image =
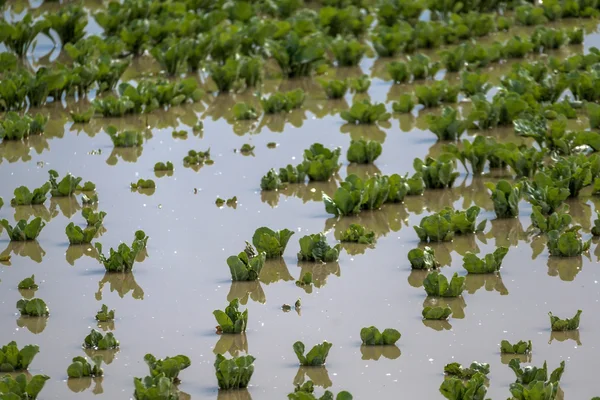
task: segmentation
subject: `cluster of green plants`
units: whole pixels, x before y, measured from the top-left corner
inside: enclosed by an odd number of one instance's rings
[[[101,355],[97,355],[92,358],[92,364],[84,357],[79,356],[72,359],[72,363],[67,368],[67,376],[70,378],[97,377],[103,376],[103,370],[101,367],[103,361],[103,357]]]
[[[86,336],[84,340],[83,347],[86,348],[100,350],[106,350],[118,348],[120,343],[115,338],[112,332],[109,332],[104,335],[93,328],[90,333]]]
[[[483,220],[478,224],[475,223],[481,209],[477,206],[473,206],[464,211],[457,211],[451,208],[447,207],[437,213],[424,217],[418,226],[413,226],[421,242],[436,242],[451,241],[455,234],[467,234],[482,231],[485,227],[487,220]]]
[[[34,117],[26,113],[22,116],[12,110],[3,116],[3,119],[0,123],[0,139],[5,140],[20,140],[28,138],[30,135],[43,134],[48,118],[39,113],[37,113]]]
[[[376,345],[394,345],[399,340],[401,336],[400,332],[395,329],[390,328],[386,329],[382,332],[373,326],[369,327],[361,328],[360,334],[361,340],[363,345],[371,346]]]

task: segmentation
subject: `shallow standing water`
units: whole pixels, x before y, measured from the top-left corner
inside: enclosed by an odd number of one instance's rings
[[[392,119],[390,124],[377,127],[344,126],[335,108],[345,108],[353,102],[350,94],[344,101],[328,102],[315,81],[269,82],[265,85],[271,92],[301,85],[309,94],[304,108],[283,116],[264,117],[253,125],[232,122],[228,108],[251,95],[204,96],[203,102],[141,117],[110,120],[97,118],[89,125],[73,125],[61,104],[44,108],[51,116],[45,137],[32,137],[27,144],[0,142],[0,195],[6,201],[0,216],[10,221],[38,214],[48,223],[35,243],[12,245],[4,232],[0,239],[0,247],[13,254],[10,264],[0,264],[0,343],[39,344],[41,349],[28,372],[50,375],[41,399],[131,399],[134,377],[148,374],[143,358],[148,351],[161,358],[186,353],[193,365],[182,373],[180,389],[195,399],[281,399],[307,378],[332,391],[349,390],[357,399],[438,398],[444,364],[455,361],[468,365],[473,360],[491,363],[489,398],[506,398],[514,375],[499,352],[499,341],[533,340],[533,365],[547,363],[552,370],[563,360],[568,363],[561,384],[566,399],[588,399],[597,394],[600,322],[596,316],[600,299],[598,243],[592,245],[590,258],[550,259],[543,241],[526,234],[532,206],[521,200],[519,220],[489,222],[484,233],[433,246],[447,276],[462,270],[462,255],[466,251],[490,253],[499,245],[511,245],[499,277],[469,276],[463,298],[448,301],[455,314],[447,323],[423,323],[420,313],[426,297],[421,283],[425,275],[411,270],[405,254],[419,243],[412,227],[424,216],[445,206],[465,208],[476,203],[485,210],[479,218],[494,219],[493,206],[483,183],[494,178],[487,176],[474,179],[463,172],[452,190],[427,191],[424,197],[408,197],[404,204],[384,206],[383,210],[337,221],[325,212],[320,192],[334,193],[337,182],[292,186],[278,193],[260,193],[259,180],[270,168],[301,162],[302,150],[317,142],[346,150],[351,139],[363,136],[383,142],[383,153],[373,167],[343,165],[338,175],[412,172],[412,159],[442,150],[424,124],[424,114]],[[107,249],[132,240],[134,230],[143,229],[150,237],[146,256],[129,275],[107,275],[90,246],[69,246],[63,229],[71,221],[82,225],[81,204],[75,199],[49,199],[44,206],[12,208],[9,203],[15,186],[38,187],[48,179],[48,169],[56,169],[62,177],[67,171],[95,183],[100,200],[98,210],[106,211],[105,232],[98,240]],[[295,230],[282,261],[268,262],[259,283],[231,283],[226,258],[239,252],[259,226]],[[122,342],[118,352],[106,355],[103,379],[67,383],[65,370],[74,356],[83,355],[82,340],[97,324],[93,317],[103,302],[117,311],[114,334]],[[337,263],[317,265],[296,262],[299,237],[326,230],[330,243],[348,223],[357,221],[376,231],[378,238],[375,248],[346,247]],[[216,352],[245,352],[257,357],[250,390],[231,394],[218,393],[213,365]],[[244,336],[215,335],[213,311],[237,296],[249,310],[249,330]],[[28,320],[17,315],[15,304],[21,297],[16,283],[34,273],[40,287],[36,294],[48,303],[51,314],[48,319]],[[325,368],[299,368],[291,345],[299,339],[309,346],[327,340],[334,343]],[[396,328],[403,334],[396,349],[381,351],[361,348],[359,334],[361,327]],[[149,136],[141,149],[116,149],[101,128],[109,124],[140,129],[149,126]],[[547,312],[570,318],[578,308],[584,310],[578,335],[551,334]],[[575,221],[588,230],[599,200],[585,191],[578,201],[569,203]],[[372,101],[392,100],[407,87],[374,78],[369,94]],[[215,163],[195,171],[181,164],[188,150],[210,150]],[[150,195],[131,191],[128,184],[140,178],[154,178],[158,188]],[[310,294],[294,284],[305,270],[312,270],[317,283]],[[156,177],[152,168],[158,161],[172,161],[176,167],[173,176]],[[238,197],[237,209],[214,206],[215,197],[229,198]],[[281,311],[281,304],[293,302],[302,298],[301,313]],[[245,143],[256,146],[253,157],[233,152]],[[600,44],[596,33],[586,35],[585,48]],[[189,131],[186,140],[172,138],[172,129]],[[203,134],[194,134],[191,128],[199,120],[205,121]],[[490,133],[517,141],[511,130]],[[360,64],[364,72],[371,73],[373,58]],[[496,65],[489,72],[499,76],[506,66]],[[267,148],[267,142],[278,142],[276,150]]]

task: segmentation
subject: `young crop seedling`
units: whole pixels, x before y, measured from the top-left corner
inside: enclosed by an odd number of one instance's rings
[[[230,256],[227,260],[231,275],[233,281],[253,281],[257,280],[265,263],[266,257],[266,252],[261,252],[257,253],[251,245],[247,242],[245,250],[241,252],[236,256]]]
[[[480,258],[471,252],[467,251],[463,258],[463,268],[470,274],[486,274],[498,272],[501,267],[502,261],[508,252],[508,248],[500,246],[493,253],[485,255],[483,259]]]
[[[470,364],[469,368],[465,367],[460,364],[456,362],[445,365],[444,369],[444,373],[448,376],[453,376],[462,379],[470,379],[476,374],[481,374],[486,376],[490,373],[490,368],[489,364],[485,363],[480,363],[475,361]]]
[[[381,332],[373,326],[369,327],[361,328],[360,335],[363,345],[394,345],[399,340],[401,336],[400,332],[394,329],[389,328]]]
[[[425,246],[423,249],[419,248],[415,248],[410,250],[407,255],[412,269],[424,270],[437,269],[440,267],[440,263],[436,260],[435,255],[435,251],[431,248],[429,246]]]
[[[258,118],[258,113],[255,108],[255,107],[251,105],[246,103],[241,102],[235,104],[232,108],[232,112],[235,120],[254,120]]]
[[[341,245],[337,244],[332,247],[328,244],[325,236],[322,232],[317,234],[307,235],[299,239],[300,249],[298,253],[298,261],[329,262],[333,262],[338,260]]]
[[[106,217],[106,212],[101,211],[97,212],[93,211],[93,209],[89,207],[84,207],[82,210],[82,214],[83,218],[86,220],[88,226],[92,226],[101,225],[103,222],[105,215]]]
[[[421,221],[419,226],[413,226],[420,240],[424,242],[428,242],[451,241],[455,234],[464,234],[483,231],[485,227],[487,220],[482,221],[476,225],[476,220],[481,208],[477,206],[473,206],[465,211],[456,211],[448,207],[444,208],[440,212],[424,217]]]
[[[210,165],[214,162],[210,158],[210,147],[207,151],[200,151],[190,150],[187,156],[185,156],[183,160],[184,166],[205,165],[203,164]]]
[[[8,221],[4,219],[0,221],[0,225],[5,228],[9,237],[11,241],[31,241],[36,239],[46,224],[43,222],[41,217],[37,217],[29,222],[25,220],[19,220],[15,226],[10,225]]]
[[[531,353],[532,349],[532,345],[531,341],[526,342],[524,341],[520,341],[514,344],[512,344],[506,340],[502,340],[501,343],[500,350],[502,354],[527,354]]]
[[[346,230],[341,233],[340,241],[343,242],[355,243],[367,245],[373,245],[376,240],[375,233],[372,231],[361,225],[352,223]]]
[[[491,196],[494,206],[494,210],[497,218],[514,218],[518,216],[519,208],[518,204],[521,197],[521,185],[518,183],[513,185],[505,180],[500,180],[495,184],[490,182],[486,182],[486,186],[491,192]]]
[[[172,171],[175,169],[174,168],[173,164],[169,161],[165,162],[167,163],[159,162],[157,162],[154,167],[154,171]]]
[[[452,313],[452,309],[448,306],[443,307],[439,306],[432,307],[428,306],[422,310],[422,315],[425,320],[447,320]]]
[[[445,379],[439,388],[440,392],[446,399],[450,400],[485,399],[485,395],[487,394],[486,379],[485,375],[480,373],[476,373],[469,380],[464,380],[460,378],[452,377]]]
[[[191,365],[191,361],[186,355],[179,355],[172,357],[167,357],[164,359],[158,359],[149,353],[144,356],[144,360],[149,368],[150,376],[155,377],[164,375],[166,377],[170,380],[176,383],[180,381],[178,377],[180,372]]]
[[[252,239],[252,243],[258,252],[265,252],[267,258],[277,258],[282,257],[289,240],[294,233],[293,231],[286,229],[281,230],[276,232],[266,227],[260,227],[255,232]]]
[[[474,175],[481,175],[485,168],[487,162],[496,147],[497,142],[492,138],[481,136],[477,136],[473,141],[463,140],[461,148],[456,144],[452,143],[443,145],[443,150],[448,153],[454,156],[455,159],[459,160],[467,172],[469,172],[469,168],[466,164],[470,164],[470,172]]]
[[[325,148],[321,143],[314,143],[309,149],[305,149],[303,154],[302,171],[304,171],[311,181],[327,181],[336,173],[337,173],[341,165],[338,161],[341,154],[341,149],[339,148],[332,150]]]
[[[221,355],[217,354],[214,366],[215,368],[219,389],[224,390],[231,390],[242,389],[248,387],[249,382],[253,374],[254,370],[253,362],[256,361],[254,357],[250,355],[235,357],[228,359]]]
[[[102,355],[97,355],[92,358],[92,364],[84,357],[79,356],[72,359],[72,363],[67,368],[67,376],[70,378],[99,377],[103,376],[103,371],[101,367],[103,360]]]
[[[134,399],[139,400],[153,400],[157,399],[164,400],[179,400],[179,392],[175,383],[163,374],[161,374],[153,377],[147,376],[143,379],[134,376]]]
[[[2,394],[3,398],[11,400],[23,399],[30,400],[36,400],[45,385],[45,382],[51,378],[45,375],[36,375],[32,377],[29,377],[24,374],[20,374],[15,376],[6,374],[0,380],[0,394]]]
[[[328,99],[340,99],[344,97],[348,90],[348,82],[345,80],[339,80],[334,79],[330,80],[320,80],[319,82],[322,87],[323,88]]]
[[[46,124],[48,120],[48,118],[39,113],[32,117],[28,114],[20,116],[15,112],[10,111],[5,115],[0,123],[0,139],[5,140],[20,140],[25,139],[32,135],[40,134],[44,133]]]
[[[516,382],[510,385],[510,392],[516,398],[524,398],[525,393],[533,399],[555,399],[559,388],[559,383],[565,368],[565,361],[561,362],[559,367],[554,370],[548,378],[548,371],[546,361],[542,368],[534,366],[528,366],[524,368],[520,368],[520,360],[515,358],[509,362],[509,367],[515,372],[516,378]]]
[[[382,151],[382,147],[381,143],[375,141],[369,140],[359,139],[361,140],[352,140],[347,152],[347,158],[350,163],[365,164],[371,164],[381,155]]]
[[[89,244],[94,238],[100,229],[101,225],[101,222],[95,224],[97,225],[88,226],[82,229],[81,227],[77,226],[72,222],[70,222],[65,229],[65,232],[69,241],[69,244],[74,245],[85,244]]]
[[[355,93],[363,93],[367,92],[371,84],[371,81],[368,75],[362,75],[361,77],[354,79],[350,80],[349,83],[351,91]]]
[[[438,159],[427,157],[424,161],[418,158],[414,158],[413,165],[415,171],[421,175],[426,188],[431,189],[436,189],[451,188],[459,173],[455,171],[455,163],[452,155],[444,154]]]
[[[14,372],[27,370],[34,358],[39,352],[39,346],[35,345],[26,345],[20,351],[15,341],[12,341],[6,345],[5,345],[0,348],[0,359],[2,359],[2,372]]]
[[[387,112],[384,104],[380,103],[372,104],[369,100],[365,99],[366,100],[354,102],[349,111],[342,111],[340,114],[341,118],[351,124],[374,124],[378,122],[390,120],[391,114]]]
[[[539,229],[540,232],[545,233],[552,231],[556,231],[561,232],[571,224],[573,218],[569,214],[569,206],[565,204],[548,216],[542,215],[542,208],[538,206],[533,206],[532,209],[531,219],[533,227]]]
[[[65,197],[70,196],[75,193],[79,184],[83,179],[80,177],[75,177],[71,174],[67,174],[60,182],[57,182],[58,174],[55,170],[49,170],[49,182],[51,186],[50,192],[52,197]]]
[[[130,186],[132,190],[145,189],[152,189],[156,188],[156,186],[155,182],[151,179],[149,179],[145,180],[140,178],[137,182],[134,182],[130,184]]]
[[[111,247],[108,258],[102,252],[102,247],[101,243],[95,243],[94,247],[95,247],[99,254],[99,260],[104,266],[107,272],[128,272],[132,271],[137,255],[146,248],[148,237],[142,230],[137,230],[131,247],[124,243],[121,243],[118,247],[116,251]]]
[[[580,226],[575,226],[565,230],[565,231],[561,233],[555,230],[548,232],[548,239],[547,246],[551,256],[566,257],[571,257],[578,256],[588,251],[591,245],[591,238],[584,242],[579,232],[582,227]]]
[[[450,281],[443,275],[436,271],[434,271],[429,273],[423,282],[423,285],[427,295],[437,297],[457,297],[461,295],[465,285],[465,277],[461,277],[455,272]]]
[[[315,345],[305,356],[305,347],[303,343],[298,341],[293,344],[293,349],[298,359],[301,366],[318,366],[325,365],[328,354],[332,344],[326,341],[320,344]]]
[[[439,141],[457,141],[467,128],[467,121],[463,120],[457,118],[457,112],[454,108],[448,107],[444,107],[441,116],[431,115],[426,115],[429,130],[435,134]]]
[[[218,310],[212,311],[219,325],[216,326],[217,333],[234,334],[242,333],[246,331],[248,319],[248,311],[247,309],[242,312],[239,311],[239,299],[236,298],[231,301],[224,311]]]
[[[17,302],[16,306],[22,316],[23,315],[33,317],[38,317],[45,316],[49,315],[49,310],[46,304],[43,300],[38,298],[27,300],[29,299],[22,299]]]
[[[142,132],[138,131],[130,130],[125,130],[119,133],[115,126],[110,125],[106,128],[106,132],[110,137],[113,143],[114,147],[135,147],[142,146],[144,139]]]
[[[31,275],[33,276],[26,278],[19,282],[18,287],[18,289],[29,290],[37,290],[38,286],[35,282],[35,275]]]
[[[552,331],[567,331],[579,329],[580,317],[582,313],[582,310],[578,310],[575,316],[571,318],[563,319],[559,319],[561,318],[554,316],[550,311],[549,314],[551,326]]]
[[[301,107],[305,99],[305,93],[301,88],[286,92],[279,92],[275,93],[269,97],[264,97],[260,99],[261,104],[266,115],[267,114],[274,114],[282,112],[288,112]]]
[[[113,333],[109,332],[104,335],[94,329],[92,329],[90,334],[86,336],[84,340],[83,347],[87,349],[104,350],[114,349],[119,347],[119,341],[115,339]]]
[[[109,311],[107,306],[104,303],[96,314],[95,319],[100,322],[105,322],[114,320],[115,316],[115,311],[114,309]]]
[[[392,102],[392,108],[394,112],[401,113],[411,113],[415,105],[412,95],[404,93],[399,96],[398,101]]]

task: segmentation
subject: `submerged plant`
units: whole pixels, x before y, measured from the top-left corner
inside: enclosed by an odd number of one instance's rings
[[[63,46],[69,43],[75,43],[81,39],[82,39],[85,33],[84,30],[88,22],[87,15],[82,6],[78,5],[69,5],[59,9],[54,13],[47,14],[46,19],[49,23],[50,27],[57,33]]]
[[[568,257],[578,256],[589,250],[591,243],[591,238],[584,242],[579,233],[581,226],[574,226],[574,227],[567,229],[562,233],[555,230],[548,232],[548,239],[547,246],[551,256]]]
[[[52,39],[49,32],[50,24],[48,20],[40,20],[34,21],[34,16],[30,13],[26,13],[21,20],[10,23],[3,19],[0,22],[0,41],[5,45],[7,49],[15,53],[19,58],[23,58],[40,33]]]
[[[431,189],[436,189],[451,188],[459,174],[455,169],[455,165],[451,155],[443,155],[438,159],[427,157],[424,161],[418,158],[414,158],[413,165],[415,171],[421,175],[426,188]]]
[[[560,209],[555,211],[548,216],[543,215],[541,206],[532,206],[532,215],[531,213],[532,226],[538,229],[542,232],[556,231],[561,232],[571,224],[572,218],[569,213],[569,206],[565,204]]]
[[[352,223],[346,230],[341,233],[340,242],[347,242],[363,244],[368,245],[374,244],[376,240],[374,232],[368,229],[361,225]]]
[[[59,175],[55,170],[49,170],[49,180],[51,187],[50,193],[52,197],[64,197],[71,196],[76,191],[78,186],[82,179],[81,177],[75,177],[69,173],[63,177],[63,179],[57,182]]]
[[[301,89],[296,89],[286,92],[277,92],[268,97],[264,97],[260,99],[261,104],[266,115],[267,114],[273,114],[281,112],[288,112],[301,107],[305,99],[305,92]]]
[[[18,301],[16,305],[21,315],[24,315],[32,317],[38,317],[45,316],[49,315],[49,310],[45,302],[41,299],[37,298],[29,299],[22,299]]]
[[[137,182],[131,182],[130,186],[132,190],[143,189],[152,189],[156,188],[156,186],[155,182],[151,179],[144,179],[140,178]]]
[[[253,363],[256,359],[250,355],[235,357],[228,359],[221,355],[217,354],[214,366],[215,368],[219,389],[224,390],[242,389],[247,387],[254,371]]]
[[[242,333],[246,331],[248,319],[248,310],[241,312],[239,310],[239,299],[236,298],[231,301],[224,311],[218,310],[213,311],[213,314],[219,324],[217,327],[217,333],[233,334]]]
[[[426,246],[422,249],[418,248],[411,249],[408,253],[408,259],[411,265],[411,269],[427,270],[432,269],[436,269],[440,267],[440,263],[436,259],[434,250],[428,246]]]
[[[40,134],[44,133],[48,118],[39,113],[34,116],[32,116],[26,113],[22,116],[12,111],[10,111],[3,116],[3,119],[0,123],[0,139],[5,140],[20,140],[25,139],[32,135]],[[0,92],[0,99],[2,98],[2,94]]]
[[[34,205],[43,204],[46,200],[46,195],[50,190],[51,186],[49,182],[44,183],[41,187],[34,189],[32,193],[26,186],[20,186],[14,190],[14,198],[10,200],[12,206],[30,205]]]
[[[124,243],[121,243],[118,247],[116,251],[111,247],[109,255],[107,258],[102,252],[102,245],[99,243],[95,243],[94,247],[96,248],[99,254],[99,260],[104,266],[107,272],[127,272],[132,271],[137,255],[146,248],[148,237],[143,230],[137,230],[131,247]]]
[[[253,106],[243,102],[239,102],[232,107],[232,111],[233,115],[236,120],[253,120],[258,118],[258,114],[256,110]]]
[[[372,326],[370,327],[366,327],[361,329],[360,334],[361,340],[363,345],[394,345],[399,340],[401,336],[400,332],[395,329],[387,328],[381,333],[376,327]]]
[[[35,282],[35,275],[30,276],[32,277],[28,277],[19,282],[18,287],[18,289],[25,290],[37,290],[38,286]]]
[[[358,93],[363,93],[367,92],[371,84],[371,81],[368,75],[361,75],[360,77],[355,79],[351,79],[349,82],[350,88],[353,92]]]
[[[516,378],[516,382],[510,385],[510,391],[514,398],[521,400],[535,399],[552,400],[556,398],[559,387],[559,382],[564,371],[565,363],[563,360],[559,367],[554,370],[548,378],[548,371],[546,361],[542,368],[534,366],[528,366],[524,368],[520,368],[520,359],[514,358],[509,363],[509,367],[515,372]]]
[[[579,328],[580,319],[581,313],[582,315],[582,310],[578,310],[574,317],[571,318],[561,319],[555,316],[550,312],[549,313],[550,320],[552,331],[564,331],[575,330]]]
[[[320,366],[326,364],[326,359],[332,346],[332,344],[326,341],[320,344],[315,345],[305,356],[305,345],[300,341],[294,342],[293,348],[301,366]]]
[[[64,229],[70,244],[76,245],[79,244],[89,244],[97,234],[101,226],[101,222],[94,225],[87,226],[87,227],[82,229],[81,227],[77,226],[72,222],[67,225],[68,226]]]
[[[41,217],[37,217],[29,222],[23,219],[19,220],[15,226],[10,225],[6,219],[0,220],[0,225],[5,228],[9,237],[11,241],[26,241],[35,240],[39,235],[41,231],[46,224],[43,222]]]
[[[455,273],[450,281],[443,275],[434,270],[428,274],[423,283],[423,285],[428,296],[443,297],[457,297],[461,295],[465,285],[465,277],[459,277],[457,273]]]
[[[26,345],[20,351],[15,341],[12,341],[0,348],[0,358],[2,360],[2,372],[14,372],[27,370],[34,358],[39,352],[39,346],[35,345]]]
[[[341,246],[339,243],[332,247],[328,244],[325,236],[322,232],[317,234],[307,235],[299,239],[300,246],[300,250],[298,253],[298,260],[301,261],[330,262],[337,261]]]
[[[25,374],[20,374],[16,376],[8,375],[8,374],[0,378],[0,386],[2,388],[2,394],[4,398],[11,400],[23,399],[30,400],[36,400],[44,386],[46,381],[50,379],[50,377],[45,375],[35,375],[29,379]]]
[[[452,313],[452,309],[448,306],[442,307],[438,306],[432,307],[428,306],[423,309],[422,315],[425,320],[447,320]]]
[[[238,254],[237,256],[231,256],[226,260],[229,267],[233,281],[253,281],[257,280],[264,265],[266,258],[266,252],[261,252],[257,254],[250,244],[247,243],[246,249]]]
[[[176,386],[171,379],[167,378],[164,374],[161,374],[153,377],[147,376],[143,379],[134,376],[134,384],[135,388],[134,395],[134,400],[152,400],[156,399],[165,400],[179,400],[179,393]]]
[[[464,234],[482,231],[485,227],[487,220],[482,221],[476,225],[476,220],[481,208],[477,206],[473,206],[464,211],[456,211],[448,207],[445,208],[438,213],[435,213],[422,219],[419,226],[413,226],[420,240],[424,242],[431,241],[437,242],[442,241],[451,241],[455,234]]]
[[[321,143],[315,143],[308,149],[304,150],[302,166],[302,171],[304,171],[311,181],[327,181],[338,171],[341,165],[338,162],[341,151],[340,147],[333,150],[325,148]]]
[[[186,355],[178,355],[171,357],[167,357],[163,359],[158,359],[149,353],[144,356],[144,360],[149,368],[150,376],[154,377],[163,376],[174,382],[179,382],[179,373],[191,365],[191,360]]]
[[[361,140],[352,140],[348,149],[347,153],[347,157],[348,161],[352,163],[365,164],[371,164],[381,155],[382,151],[382,145],[378,141],[359,139]]]
[[[481,259],[471,252],[468,251],[463,258],[463,267],[469,274],[485,274],[497,272],[499,271],[504,258],[508,252],[508,248],[500,246],[492,254],[486,254],[484,258]]]
[[[252,242],[258,252],[265,252],[267,258],[273,258],[282,257],[289,240],[294,233],[293,231],[286,229],[281,230],[276,232],[266,227],[261,227],[256,230],[252,238]]]
[[[92,358],[93,365],[84,357],[79,356],[72,359],[72,363],[67,368],[67,376],[70,378],[97,377],[103,376],[103,371],[101,367],[103,360],[102,355],[97,355]]]
[[[500,350],[502,354],[526,354],[531,353],[532,349],[532,345],[531,341],[526,342],[524,341],[520,341],[514,344],[512,344],[506,340],[502,340],[501,343]]]
[[[519,208],[518,206],[521,195],[521,186],[519,183],[512,185],[507,180],[500,180],[495,184],[490,182],[486,182],[486,186],[491,192],[491,196],[494,206],[494,210],[497,218],[514,218],[518,216]]]
[[[485,375],[481,373],[475,373],[472,377],[467,380],[461,378],[451,377],[444,380],[439,389],[442,395],[449,400],[467,400],[472,399],[483,400],[487,392],[487,388],[485,384],[486,380]]]
[[[105,130],[110,137],[115,147],[135,147],[143,145],[143,135],[140,131],[128,130],[118,132],[117,128],[113,125],[109,125]]]
[[[457,112],[454,108],[448,107],[444,107],[441,116],[431,115],[426,115],[429,130],[435,134],[438,138],[438,140],[458,140],[467,127],[467,121],[463,120],[457,118]]]
[[[154,167],[154,171],[156,172],[161,171],[173,171],[174,169],[174,165],[169,161],[165,162],[167,163],[160,162],[156,163]]]
[[[348,90],[348,84],[346,80],[341,80],[333,79],[328,81],[323,80],[319,82],[323,88],[328,99],[338,99],[343,98]]]
[[[105,350],[114,349],[119,347],[119,341],[115,339],[113,333],[109,332],[104,335],[93,328],[88,336],[85,337],[83,345],[84,348],[89,348],[97,350]]]
[[[379,103],[373,104],[367,99],[362,101],[354,102],[348,111],[345,110],[340,113],[341,118],[351,124],[374,124],[378,122],[390,120],[391,114],[387,112],[384,103]]]

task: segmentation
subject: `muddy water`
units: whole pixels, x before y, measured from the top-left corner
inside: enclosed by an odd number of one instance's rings
[[[192,366],[182,373],[180,389],[193,399],[280,399],[307,379],[333,391],[348,390],[358,399],[440,398],[438,391],[445,363],[478,361],[491,363],[489,398],[506,398],[514,375],[499,352],[499,341],[533,340],[533,363],[540,366],[546,359],[553,370],[563,359],[568,363],[561,383],[567,399],[587,399],[597,394],[600,322],[596,316],[600,299],[599,247],[595,242],[589,258],[549,259],[543,238],[529,235],[531,206],[522,201],[519,219],[489,222],[484,232],[433,246],[446,274],[463,273],[462,258],[466,251],[489,253],[498,245],[511,246],[500,275],[467,276],[467,288],[461,298],[442,301],[426,298],[422,285],[425,274],[410,270],[405,254],[419,243],[412,227],[424,216],[445,206],[461,208],[477,205],[485,209],[480,218],[493,219],[493,207],[483,183],[497,177],[472,178],[463,171],[454,188],[405,199],[405,204],[383,206],[382,210],[336,221],[325,212],[320,193],[334,193],[338,182],[293,185],[279,192],[260,193],[259,178],[271,168],[301,162],[302,150],[315,142],[346,150],[351,138],[365,137],[383,142],[385,150],[374,166],[342,165],[339,180],[351,172],[361,176],[411,172],[413,158],[439,154],[441,147],[426,130],[425,113],[394,117],[389,124],[369,127],[345,126],[337,114],[359,96],[328,102],[317,83],[310,80],[283,82],[274,79],[265,84],[265,92],[303,87],[309,96],[303,109],[286,115],[266,116],[253,123],[234,122],[228,109],[238,101],[250,101],[251,94],[206,97],[203,102],[141,117],[93,120],[89,125],[73,125],[61,104],[44,108],[52,117],[45,137],[32,137],[25,143],[0,142],[0,195],[6,200],[0,216],[10,221],[40,215],[47,223],[37,242],[10,244],[5,233],[0,239],[0,254],[13,254],[10,263],[0,264],[0,345],[14,339],[21,345],[36,343],[42,347],[29,372],[50,374],[42,399],[132,398],[134,377],[148,374],[142,357],[149,352],[161,357],[182,353],[192,357]],[[97,240],[107,249],[132,240],[134,230],[143,229],[150,237],[147,251],[131,274],[106,274],[96,259],[96,250],[88,246],[69,246],[64,230],[69,221],[82,225],[80,199],[50,199],[42,206],[13,208],[8,204],[15,186],[38,187],[47,180],[49,169],[73,173],[96,183],[106,230]],[[231,283],[225,259],[241,250],[256,228],[265,225],[275,229],[289,228],[296,231],[282,260],[267,263],[259,282]],[[96,324],[93,316],[103,303],[116,310],[117,321],[97,328],[112,331],[121,342],[120,350],[101,353],[107,362],[103,379],[66,380],[66,369],[72,357],[83,355],[82,340]],[[346,244],[338,262],[322,265],[296,262],[299,236],[325,230],[331,242],[353,221],[374,229],[379,240],[373,248]],[[257,358],[249,391],[218,394],[212,365],[216,352],[236,355],[248,352]],[[245,335],[215,335],[212,312],[237,296],[250,311],[249,328]],[[17,282],[35,273],[40,288],[34,293],[50,305],[50,318],[26,318],[16,315],[16,300],[34,295],[17,291]],[[298,339],[310,346],[326,339],[334,344],[325,368],[300,368],[291,346]],[[361,70],[374,76],[369,95],[373,101],[391,101],[411,85],[392,86],[378,71],[381,62],[363,61]],[[401,330],[399,348],[361,348],[359,330],[370,325]],[[107,125],[145,130],[147,140],[140,149],[115,149],[102,129]],[[588,231],[598,202],[586,190],[578,201],[569,203],[574,219]],[[577,334],[551,334],[547,312],[568,318],[583,308],[582,324]],[[448,304],[455,314],[448,322],[423,322],[420,315],[423,305]],[[216,163],[196,169],[183,168],[182,160],[189,149],[208,150]],[[140,178],[153,178],[157,184],[155,192],[131,192],[128,184]],[[159,161],[175,163],[175,174],[157,177],[152,166]],[[316,282],[312,289],[299,288],[294,283],[305,271],[312,271]],[[214,206],[215,197],[229,198],[238,197],[237,208]],[[505,130],[489,132],[499,140],[526,141]],[[302,298],[301,313],[281,311],[281,304],[290,303]],[[494,80],[509,69],[509,65],[495,65],[488,70]],[[233,152],[246,142],[256,147],[252,156]],[[189,131],[186,139],[175,139],[171,134],[174,129]],[[205,131],[195,134],[190,128],[203,119]],[[338,75],[360,76],[360,69],[338,71]],[[583,47],[599,43],[594,33],[589,34]],[[266,148],[268,142],[278,142],[277,149]],[[561,55],[581,50],[568,48]]]

